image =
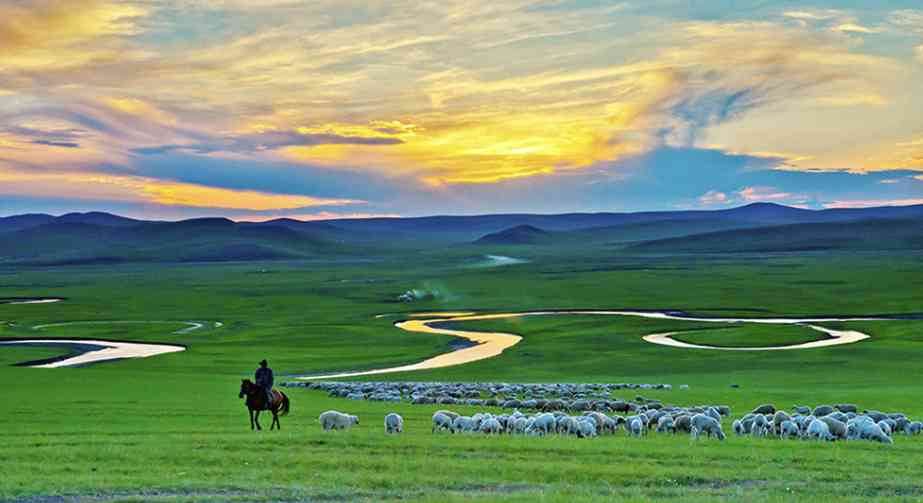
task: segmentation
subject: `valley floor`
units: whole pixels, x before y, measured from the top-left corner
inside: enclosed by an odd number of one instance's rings
[[[437,501],[792,500],[919,501],[923,496],[917,460],[923,459],[923,437],[896,437],[892,447],[864,442],[823,443],[730,437],[726,442],[653,434],[638,440],[619,435],[595,439],[456,436],[430,433],[430,416],[438,407],[334,399],[316,391],[289,388],[293,412],[282,420],[283,431],[250,433],[245,408],[237,396],[239,384],[265,356],[282,381],[288,376],[408,364],[449,350],[453,337],[403,332],[376,314],[427,311],[519,311],[547,309],[678,309],[701,315],[750,317],[901,314],[923,311],[922,291],[913,279],[923,276],[917,256],[806,255],[638,258],[606,255],[561,259],[531,254],[529,262],[492,269],[472,269],[465,253],[445,251],[383,260],[374,264],[286,263],[86,267],[5,270],[0,273],[1,297],[62,297],[65,302],[0,306],[0,338],[35,336],[32,325],[105,320],[221,320],[189,333],[150,324],[78,324],[45,328],[41,337],[116,339],[187,346],[186,351],[137,360],[120,360],[80,368],[30,369],[10,365],[57,355],[53,348],[9,347],[0,348],[0,376],[5,384],[0,420],[0,501]],[[363,378],[369,380],[671,383],[675,389],[642,393],[678,405],[717,403],[731,405],[734,418],[767,401],[782,407],[840,402],[923,417],[918,395],[923,351],[923,322],[913,320],[830,323],[831,328],[861,330],[872,338],[854,344],[806,350],[758,353],[679,349],[646,343],[639,336],[656,331],[703,329],[691,335],[696,342],[730,345],[802,340],[805,334],[742,325],[726,332],[688,321],[572,316],[464,322],[467,328],[521,333],[523,341],[498,357],[457,367]],[[336,434],[321,432],[316,417],[329,408],[360,415],[360,427]],[[386,437],[380,422],[392,410],[406,417],[406,434]],[[438,292],[429,300],[404,304],[394,299],[413,287]]]

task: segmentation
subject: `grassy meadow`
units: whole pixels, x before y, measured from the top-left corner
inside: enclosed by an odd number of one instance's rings
[[[267,357],[280,382],[293,375],[384,367],[413,362],[452,349],[452,337],[403,332],[391,323],[412,312],[464,310],[503,312],[545,309],[676,309],[704,315],[759,317],[893,314],[923,312],[923,262],[914,253],[635,256],[614,250],[564,254],[547,249],[465,247],[388,255],[377,258],[287,262],[10,268],[0,271],[0,297],[57,296],[67,300],[55,304],[0,305],[0,338],[59,337],[149,341],[187,345],[187,351],[149,358],[108,362],[82,368],[32,369],[12,365],[60,355],[54,348],[0,347],[0,378],[4,383],[0,437],[0,501],[372,501],[395,500],[430,501],[794,500],[919,501],[923,493],[917,460],[923,459],[923,438],[896,436],[893,447],[864,442],[819,443],[731,437],[724,443],[654,433],[644,438],[491,438],[430,434],[430,414],[439,407],[349,401],[302,389],[286,389],[293,407],[280,432],[251,433],[238,386]],[[749,353],[677,349],[645,343],[642,334],[689,329],[676,339],[718,346],[792,344],[824,337],[804,327],[728,326],[690,322],[576,315],[468,322],[459,325],[520,333],[524,341],[497,358],[441,370],[377,376],[365,380],[671,383],[675,389],[641,393],[677,405],[728,404],[737,418],[764,401],[780,406],[840,402],[923,417],[919,393],[923,369],[923,321],[879,321],[826,324],[862,330],[873,337],[856,344],[814,350]],[[360,426],[348,432],[322,433],[315,418],[328,408],[360,415]],[[82,324],[33,329],[34,325],[79,321],[188,321],[209,322],[204,329],[178,334],[181,324]],[[475,267],[484,252],[531,259],[529,263],[493,268]],[[406,417],[405,435],[385,437],[381,418],[392,410]],[[434,293],[433,298],[413,303],[396,302],[397,295],[414,288]],[[638,392],[626,390],[621,398],[633,399]]]

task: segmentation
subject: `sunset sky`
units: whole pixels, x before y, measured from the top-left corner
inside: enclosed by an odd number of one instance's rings
[[[256,220],[286,216],[305,219],[343,216],[706,209],[764,201],[814,208],[923,204],[923,4],[920,0],[866,1],[677,0],[613,1],[564,0],[366,1],[338,0],[5,0],[0,3],[0,214],[103,210],[135,217],[174,219],[207,215]]]

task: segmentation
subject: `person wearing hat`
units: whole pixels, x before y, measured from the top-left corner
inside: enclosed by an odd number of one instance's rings
[[[268,362],[264,359],[259,362],[259,367],[255,373],[255,385],[265,390],[266,402],[266,409],[271,409],[273,398],[272,390],[274,381],[273,371],[268,366]]]

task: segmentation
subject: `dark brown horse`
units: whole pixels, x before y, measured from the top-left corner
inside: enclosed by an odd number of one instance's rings
[[[267,403],[268,400],[264,391],[248,379],[243,379],[240,388],[239,398],[247,397],[245,403],[248,409],[250,418],[251,430],[255,429],[262,430],[258,420],[260,412],[264,410],[270,411],[274,417],[269,430],[272,430],[274,426],[280,429],[279,416],[283,416],[288,414],[290,410],[290,405],[289,398],[282,392],[277,390],[273,390],[273,399],[271,403]]]

